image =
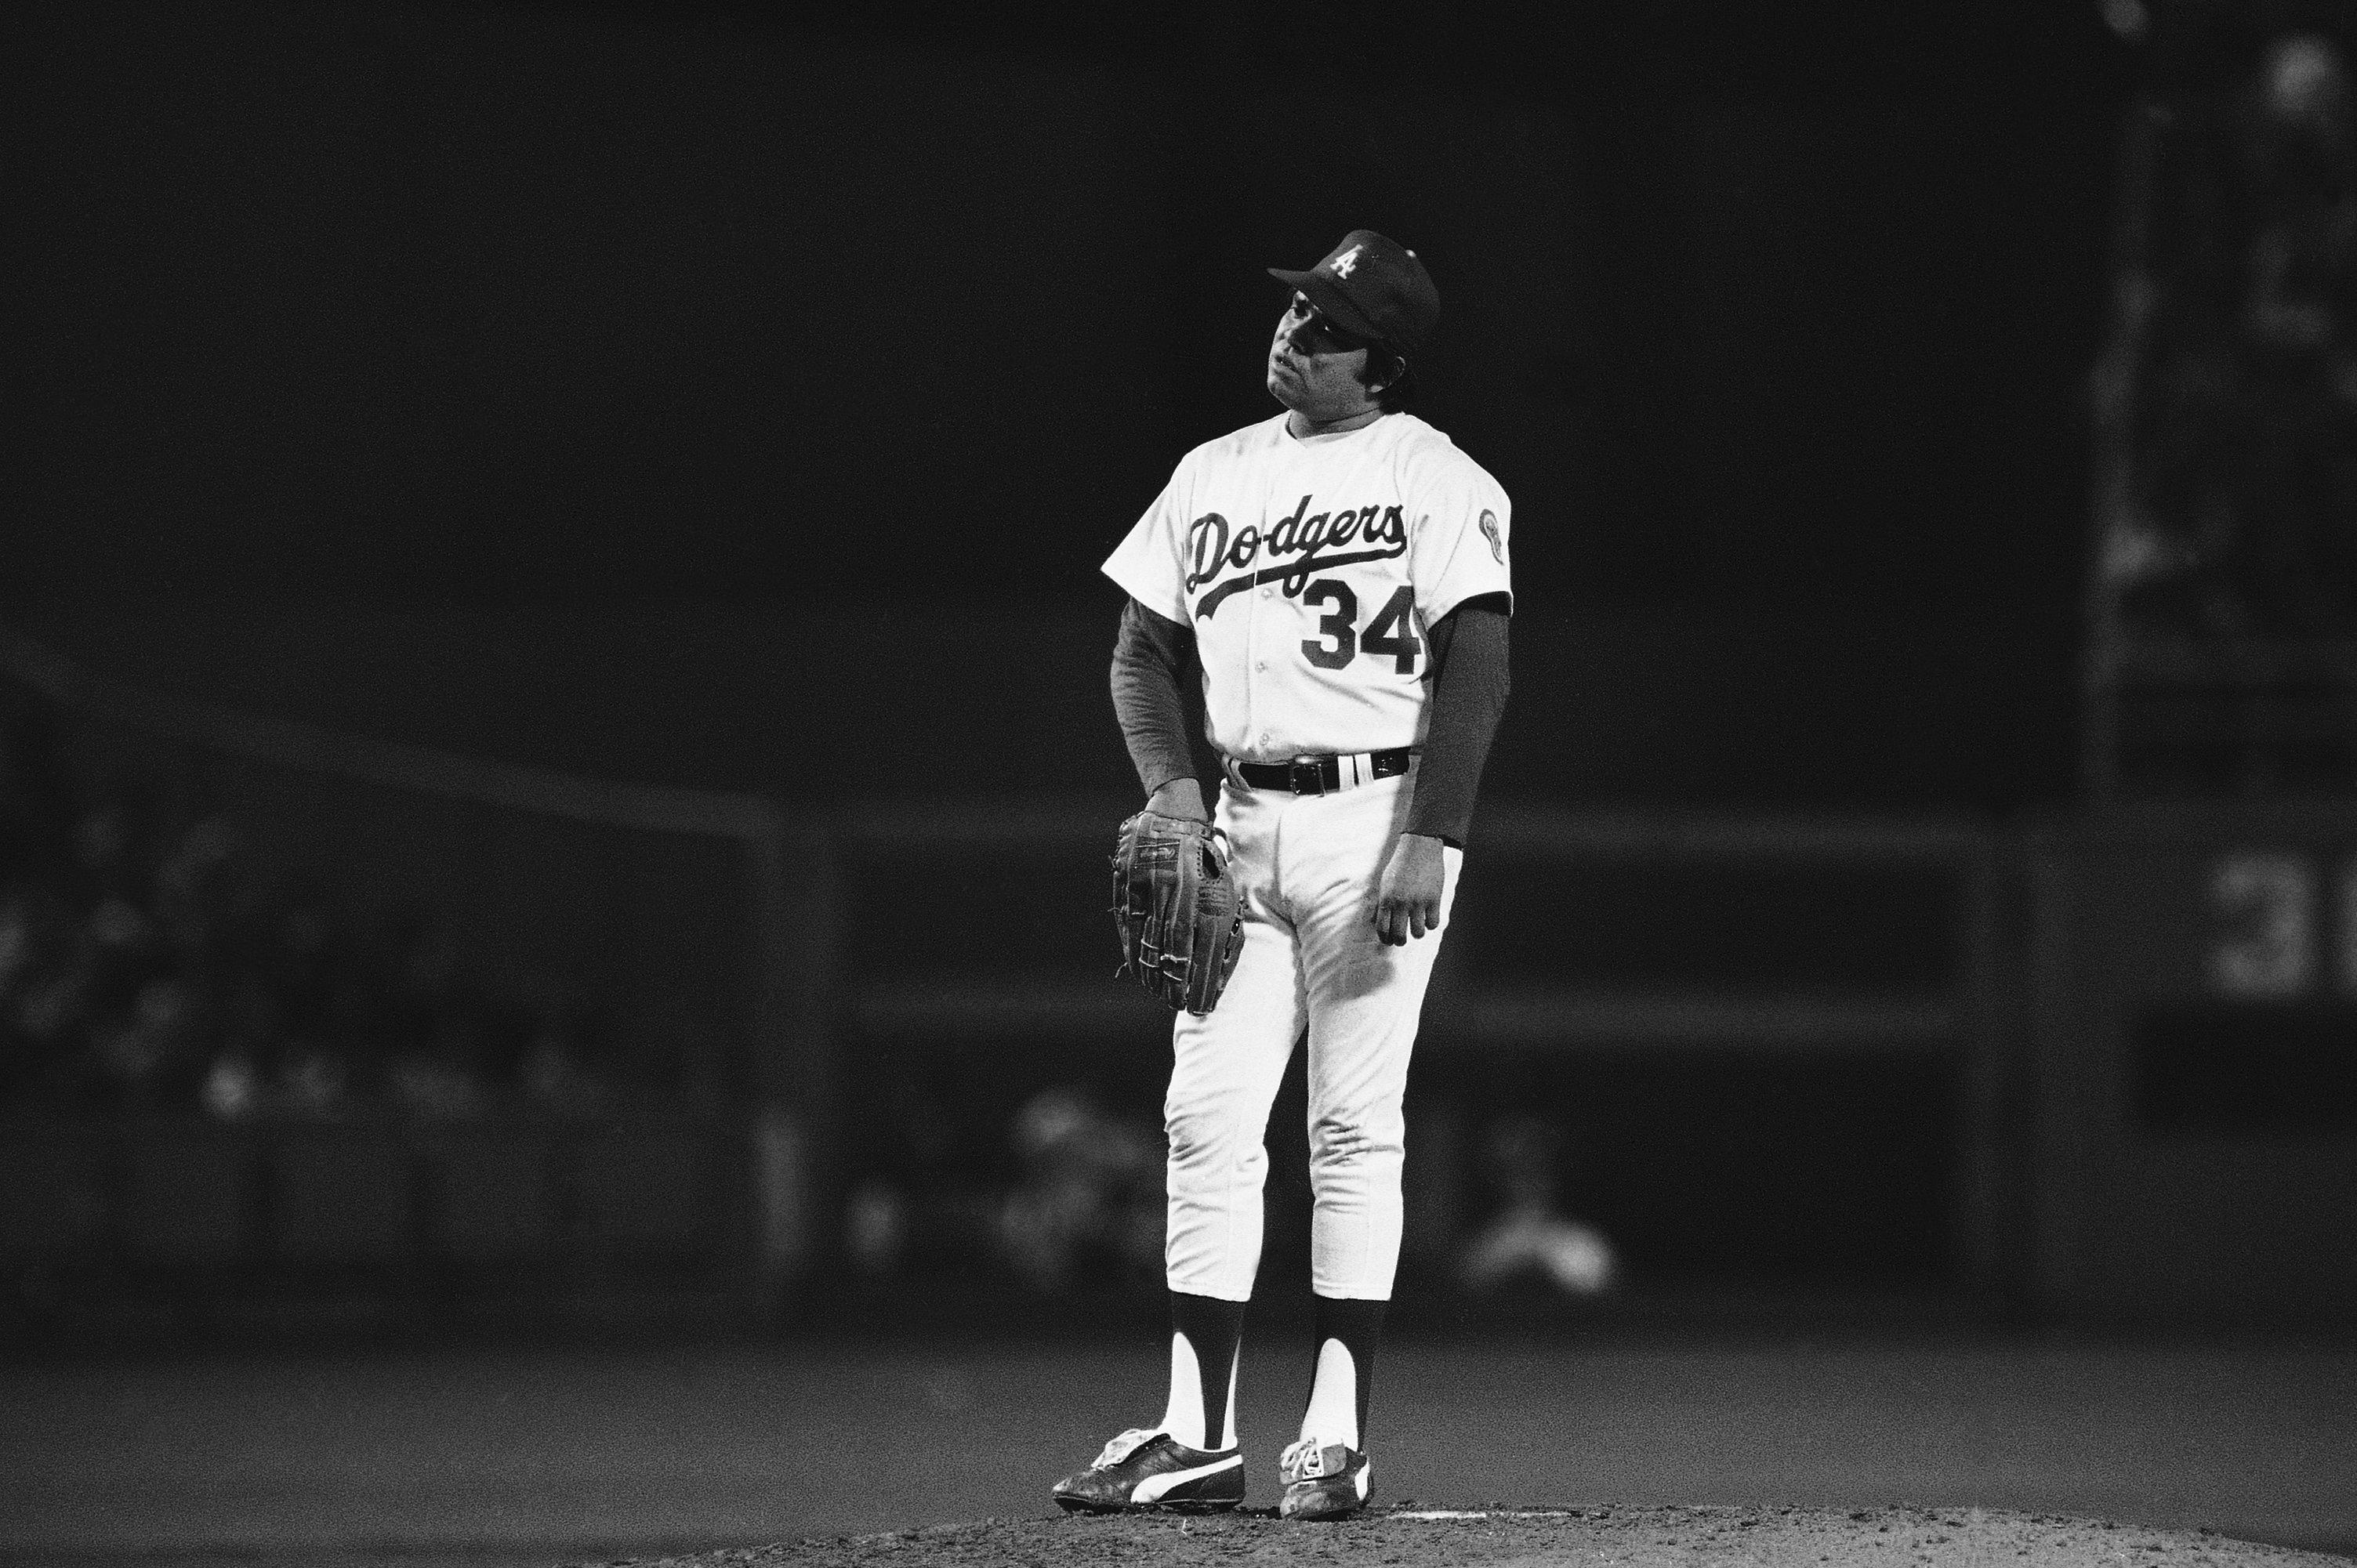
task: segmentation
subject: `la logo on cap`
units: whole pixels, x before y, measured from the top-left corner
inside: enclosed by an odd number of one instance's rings
[[[1316,308],[1349,333],[1384,344],[1401,354],[1418,352],[1431,335],[1438,315],[1439,299],[1431,279],[1416,254],[1372,230],[1359,229],[1347,231],[1328,255],[1305,271],[1271,267],[1269,274],[1305,295]]]

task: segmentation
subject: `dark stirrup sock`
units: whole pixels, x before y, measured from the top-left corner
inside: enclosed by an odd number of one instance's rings
[[[1218,1450],[1231,1444],[1233,1412],[1228,1405],[1247,1304],[1174,1292],[1170,1295],[1172,1330],[1186,1337],[1194,1353],[1200,1374],[1206,1450]]]
[[[1359,1449],[1366,1450],[1369,1402],[1374,1359],[1389,1301],[1324,1297],[1315,1296],[1314,1341],[1320,1354],[1328,1341],[1337,1341],[1349,1352],[1354,1369],[1355,1416],[1359,1431]],[[1317,1393],[1313,1369],[1312,1398]]]

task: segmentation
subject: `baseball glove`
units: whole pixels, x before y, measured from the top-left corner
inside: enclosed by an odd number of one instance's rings
[[[1112,863],[1114,877],[1114,916],[1125,964],[1151,995],[1196,1015],[1212,1012],[1239,957],[1243,942],[1241,901],[1228,866],[1224,834],[1210,824],[1143,811],[1122,822]]]

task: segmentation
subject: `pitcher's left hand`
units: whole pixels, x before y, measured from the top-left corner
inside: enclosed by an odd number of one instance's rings
[[[1437,837],[1402,833],[1381,875],[1373,918],[1378,937],[1388,945],[1405,945],[1411,937],[1418,939],[1441,929],[1440,910],[1445,886],[1444,843]]]

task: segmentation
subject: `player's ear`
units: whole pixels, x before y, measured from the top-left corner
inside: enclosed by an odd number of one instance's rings
[[[1371,350],[1364,383],[1371,393],[1382,393],[1396,386],[1407,373],[1407,360],[1394,350],[1378,348]]]

